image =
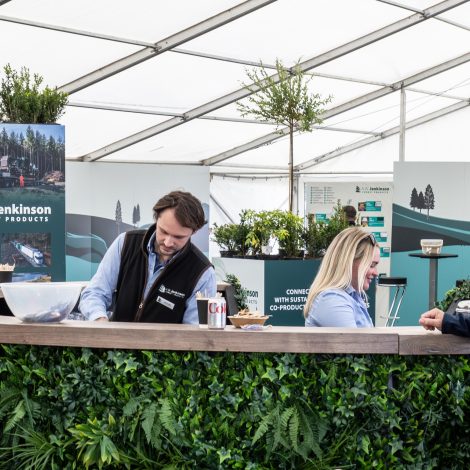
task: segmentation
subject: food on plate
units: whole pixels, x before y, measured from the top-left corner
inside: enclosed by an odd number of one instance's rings
[[[234,316],[236,317],[255,318],[260,318],[265,316],[264,314],[258,311],[249,311],[249,309],[242,309]]]

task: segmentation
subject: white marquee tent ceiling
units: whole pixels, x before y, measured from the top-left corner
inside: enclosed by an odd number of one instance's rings
[[[332,96],[323,124],[310,133],[295,136],[294,164],[297,172],[390,172],[399,152],[401,86],[406,92],[406,160],[469,160],[468,127],[470,116],[470,2],[463,0],[404,0],[400,2],[384,0],[251,0],[243,2],[232,0],[137,0],[82,0],[78,2],[53,0],[0,0],[0,26],[2,34],[2,65],[9,63],[15,68],[25,67],[44,76],[46,84],[70,91],[69,104],[61,122],[66,125],[67,160],[185,163],[210,165],[212,173],[286,173],[288,139],[275,132],[275,126],[241,119],[234,102],[247,95],[241,84],[246,80],[246,69],[262,62],[269,67],[279,58],[288,67],[299,61],[303,68],[313,74],[312,91]]]

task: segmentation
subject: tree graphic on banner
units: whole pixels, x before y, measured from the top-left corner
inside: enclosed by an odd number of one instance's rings
[[[425,208],[425,203],[424,196],[422,191],[420,191],[418,197],[418,202],[417,207],[420,211],[421,214],[422,210],[423,209]]]
[[[140,221],[140,207],[138,203],[137,206],[134,206],[133,211],[132,220],[135,227],[137,226],[139,221]]]
[[[410,200],[410,207],[414,210],[419,209],[420,213],[421,213],[423,209],[427,209],[427,218],[429,218],[429,210],[435,208],[435,198],[432,187],[429,183],[425,189],[425,194],[420,190],[419,195],[415,187],[412,190]]]
[[[410,202],[410,207],[414,209],[415,211],[418,206],[418,193],[416,189],[417,188],[413,188],[411,195]]]
[[[427,209],[427,218],[429,218],[429,210],[435,208],[435,199],[434,194],[432,188],[430,184],[429,183],[426,187],[424,197],[424,208]]]
[[[116,206],[115,215],[115,219],[117,227],[117,233],[119,236],[120,232],[120,225],[122,222],[122,213],[121,204],[119,200],[118,199]]]

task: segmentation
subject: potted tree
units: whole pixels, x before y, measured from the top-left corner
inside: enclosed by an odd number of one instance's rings
[[[59,91],[55,88],[49,88],[47,85],[43,90],[39,89],[44,79],[38,74],[34,74],[31,78],[31,73],[26,67],[22,67],[19,73],[8,64],[3,68],[5,77],[1,80],[0,93],[0,122],[6,122],[28,124],[51,124],[56,123],[63,113],[68,100],[67,93]]]
[[[278,127],[287,126],[289,133],[289,157],[288,162],[289,184],[288,210],[292,212],[293,204],[293,142],[294,132],[311,132],[314,125],[322,122],[321,115],[324,111],[323,106],[332,100],[330,96],[324,99],[318,94],[311,94],[308,89],[308,83],[312,80],[312,76],[307,77],[300,67],[299,62],[292,68],[285,68],[280,60],[276,60],[277,75],[270,76],[267,70],[262,66],[258,69],[247,71],[247,75],[252,83],[243,85],[254,94],[247,98],[247,102],[237,102],[238,108],[242,116],[250,116],[262,122],[275,123]]]
[[[248,240],[248,235],[252,229],[252,215],[253,211],[247,210],[242,210],[240,213],[240,222],[237,227],[237,232],[235,236],[236,242],[236,252],[235,257],[246,257],[250,248]]]

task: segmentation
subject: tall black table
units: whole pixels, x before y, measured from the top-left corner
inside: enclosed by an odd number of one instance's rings
[[[437,298],[438,270],[438,259],[452,258],[459,257],[455,254],[432,254],[412,253],[408,256],[424,259],[429,259],[430,263],[429,270],[429,309],[434,308]]]

